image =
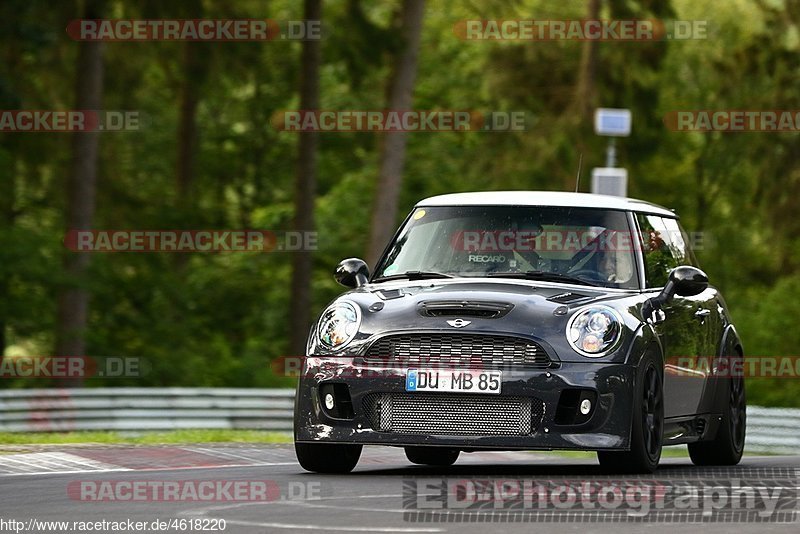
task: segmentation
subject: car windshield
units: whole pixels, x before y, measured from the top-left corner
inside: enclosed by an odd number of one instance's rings
[[[417,208],[401,230],[376,270],[374,281],[390,278],[494,277],[523,278],[631,289],[638,287],[634,250],[626,214],[621,211],[587,208],[528,206],[457,206]]]

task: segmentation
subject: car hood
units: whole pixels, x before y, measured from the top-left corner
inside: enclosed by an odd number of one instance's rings
[[[363,321],[352,348],[366,347],[375,338],[392,333],[444,331],[464,334],[487,333],[521,336],[534,339],[551,348],[559,359],[571,359],[578,354],[565,342],[566,323],[577,309],[593,304],[606,304],[618,310],[629,329],[635,330],[640,322],[637,311],[642,295],[636,292],[575,285],[523,280],[495,279],[401,281],[367,284],[344,294],[336,300],[347,300],[359,306]]]

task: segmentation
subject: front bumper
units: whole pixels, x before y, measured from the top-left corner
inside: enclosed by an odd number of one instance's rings
[[[560,362],[557,367],[545,369],[504,369],[500,396],[529,397],[543,402],[544,414],[531,433],[523,435],[464,435],[400,432],[373,428],[374,420],[366,414],[367,396],[374,393],[405,394],[406,368],[365,366],[358,358],[335,356],[312,356],[304,359],[295,400],[294,432],[296,441],[404,446],[418,445],[452,447],[461,449],[534,450],[568,449],[579,450],[625,450],[629,449],[635,368],[628,364],[585,362],[573,363]],[[564,418],[557,414],[564,390],[593,391],[596,395],[593,409],[588,419],[577,424],[559,424]],[[326,384],[344,384],[352,402],[352,417],[332,417],[322,404],[319,388]],[[472,395],[476,397],[492,398],[498,395]]]

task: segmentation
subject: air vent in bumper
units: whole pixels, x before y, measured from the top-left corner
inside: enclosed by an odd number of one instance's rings
[[[363,405],[373,430],[413,434],[480,436],[515,436],[532,434],[537,430],[544,416],[544,403],[537,398],[514,396],[496,396],[452,394],[403,393],[373,393],[364,398]]]

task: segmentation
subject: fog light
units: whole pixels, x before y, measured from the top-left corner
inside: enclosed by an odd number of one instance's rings
[[[332,394],[328,393],[329,394],[326,394],[324,399],[325,405],[328,410],[332,410],[334,407],[334,398]]]
[[[591,401],[589,399],[585,399],[581,402],[579,410],[582,415],[586,415],[591,411],[592,405]]]

